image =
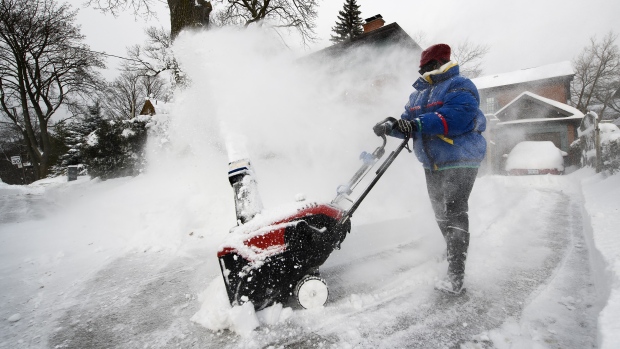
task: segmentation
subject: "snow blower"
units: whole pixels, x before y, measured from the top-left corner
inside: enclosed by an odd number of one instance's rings
[[[407,147],[409,137],[405,138],[378,168],[373,179],[356,199],[349,198],[355,188],[385,153],[386,137],[382,135],[383,143],[371,153],[363,152],[359,158],[364,162],[347,184],[338,186],[337,195],[330,203],[301,203],[280,209],[269,215],[260,214],[261,204],[256,191],[256,184],[249,160],[231,163],[229,169],[229,180],[235,192],[235,201],[238,225],[232,229],[226,241],[217,253],[231,306],[252,302],[257,311],[278,302],[285,303],[292,295],[303,308],[313,308],[323,306],[328,300],[328,289],[325,280],[320,277],[319,269],[334,250],[339,249],[351,227],[350,219],[361,203],[402,150]],[[378,124],[390,129],[394,125],[387,119]]]

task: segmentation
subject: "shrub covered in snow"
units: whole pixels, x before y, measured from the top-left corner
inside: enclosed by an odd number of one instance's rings
[[[84,113],[71,121],[72,122],[61,123],[55,126],[54,132],[66,147],[64,154],[60,155],[55,166],[53,166],[50,172],[53,177],[61,175],[66,175],[67,167],[73,165],[79,165],[84,163],[83,154],[84,148],[87,144],[90,138],[101,124],[104,121],[101,112],[102,110],[98,102],[93,105],[86,107]],[[83,175],[87,171],[83,171]]]
[[[611,173],[615,173],[620,172],[620,129],[616,125],[609,123],[598,123],[600,132],[601,160],[602,169]],[[588,120],[597,117],[595,113],[588,113],[579,130],[579,139],[571,144],[571,148],[578,147],[581,151],[581,163],[582,167],[588,166],[592,167],[596,167],[596,151],[595,130],[594,121]]]
[[[130,120],[112,121],[114,120],[104,120],[95,131],[90,134],[84,139],[83,146],[83,159],[88,168],[89,172],[91,176],[106,179],[125,176],[133,176],[139,174],[142,170],[146,162],[144,151],[144,147],[147,139],[147,125],[152,117],[141,116]]]
[[[617,125],[609,124],[599,124],[600,134],[601,154],[601,158],[602,169],[611,173],[616,173],[620,171],[620,130]],[[586,165],[593,167],[597,164],[595,163],[596,157],[596,148],[584,150],[583,159]]]
[[[608,136],[603,143],[603,139],[601,143],[601,148],[603,156],[603,160],[602,165],[603,169],[612,173],[616,173],[620,172],[620,133],[617,126],[613,125],[611,126],[615,126],[615,130],[613,134],[608,134]]]

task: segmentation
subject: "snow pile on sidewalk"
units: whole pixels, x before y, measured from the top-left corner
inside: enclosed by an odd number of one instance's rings
[[[590,176],[585,177],[582,181],[582,185],[585,202],[585,207],[590,219],[594,246],[601,256],[593,255],[594,268],[598,278],[597,283],[603,287],[599,290],[601,298],[608,301],[599,316],[600,349],[610,349],[620,347],[620,174],[607,177],[602,174],[594,175],[591,170],[582,170],[590,172]]]
[[[202,303],[202,308],[190,319],[212,331],[217,331],[228,329],[242,336],[249,336],[255,329],[261,325],[274,325],[286,321],[292,314],[293,310],[289,307],[284,308],[279,302],[256,313],[254,307],[251,302],[246,303],[241,306],[231,307],[229,304],[223,279],[218,275],[209,285],[209,286],[198,298]]]

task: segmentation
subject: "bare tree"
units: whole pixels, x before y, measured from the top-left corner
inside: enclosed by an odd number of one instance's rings
[[[114,119],[131,119],[137,116],[144,103],[145,98],[157,98],[155,99],[165,98],[167,93],[165,82],[160,77],[156,76],[141,75],[138,71],[125,70],[108,86],[102,99],[103,107],[107,115]]]
[[[490,49],[487,45],[475,44],[467,40],[465,40],[457,45],[453,50],[452,55],[459,64],[461,74],[469,78],[474,78],[479,77],[482,73],[482,68],[481,68],[484,57]]]
[[[241,25],[247,26],[253,23],[272,22],[275,28],[285,28],[294,29],[300,34],[302,41],[306,43],[315,39],[314,34],[315,22],[317,15],[318,0],[215,0],[214,3],[219,3],[221,8],[216,16],[218,23]],[[172,40],[185,28],[208,27],[211,22],[210,15],[213,10],[212,2],[204,0],[167,0],[170,13],[171,33]],[[157,0],[88,0],[87,4],[106,12],[117,15],[128,10],[132,11],[135,15],[141,15],[147,17],[155,14],[154,5]]]
[[[571,92],[576,108],[585,113],[590,110],[595,109],[602,119],[605,110],[609,107],[613,108],[614,104],[614,97],[619,87],[620,75],[620,51],[615,43],[617,35],[612,32],[608,32],[600,42],[595,36],[590,39],[590,45],[584,48],[582,52],[574,59],[573,64],[575,71],[575,75],[571,85]]]
[[[617,87],[614,94],[611,95],[609,102],[609,107],[615,112],[616,116],[616,118],[620,117],[620,80],[618,80],[615,85]]]
[[[421,47],[423,47],[427,46],[427,36],[426,32],[422,31],[418,31],[411,35],[411,36],[414,41]]]
[[[168,102],[170,98],[168,86],[161,77],[157,76],[147,76],[142,77],[139,81],[139,85],[138,86],[139,90],[143,92],[143,98],[152,98]]]
[[[173,40],[185,27],[203,27],[205,28],[209,26],[210,15],[213,9],[210,2],[203,0],[168,0],[168,5],[170,10],[171,32],[171,36]]]
[[[261,25],[268,22],[275,28],[281,28],[294,29],[300,36],[303,43],[306,44],[316,39],[314,31],[317,14],[318,0],[214,0],[224,5],[223,10],[217,10],[217,18],[220,23],[248,26],[254,23]]]
[[[170,13],[171,35],[173,39],[185,28],[208,27],[210,15],[212,8],[211,2],[203,0],[167,0]],[[154,4],[159,0],[88,0],[87,4],[92,6],[105,12],[111,13],[115,16],[128,10],[132,11],[136,15],[147,17],[155,15]]]
[[[617,70],[613,77],[601,85],[595,94],[595,99],[597,102],[598,106],[592,109],[597,109],[601,119],[616,119],[620,113],[620,71]]]
[[[106,90],[105,97],[103,100],[103,106],[109,116],[115,119],[132,119],[137,115],[139,106],[138,105],[140,98],[140,93],[138,89],[140,76],[138,74],[125,71],[111,83]],[[142,96],[143,101],[145,96]]]
[[[0,113],[3,120],[13,123],[22,132],[37,179],[45,177],[48,172],[52,150],[52,142],[48,128],[52,117],[62,105],[67,103],[71,97],[85,92],[97,84],[99,80],[94,68],[105,67],[100,57],[90,51],[83,41],[84,37],[75,23],[75,12],[66,4],[59,5],[53,0],[35,0],[26,2],[21,0],[1,0],[0,5]]]
[[[155,77],[164,72],[169,72],[172,76],[171,84],[182,84],[184,81],[184,77],[174,56],[171,49],[172,43],[172,39],[170,33],[162,28],[150,27],[146,29],[147,40],[145,44],[132,46],[127,49],[127,53],[130,59],[125,64],[124,69],[127,70],[137,72],[141,75]]]

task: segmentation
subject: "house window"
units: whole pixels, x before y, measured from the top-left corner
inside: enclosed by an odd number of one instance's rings
[[[485,112],[488,114],[490,114],[495,113],[495,112],[497,108],[497,100],[493,97],[489,97],[487,98],[486,99],[486,108]]]

